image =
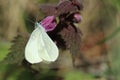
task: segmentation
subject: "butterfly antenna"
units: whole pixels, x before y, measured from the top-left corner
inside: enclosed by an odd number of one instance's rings
[[[36,22],[40,20],[37,19],[39,19],[38,15],[39,17],[39,12],[37,12],[36,18],[35,22],[36,20]]]
[[[34,24],[35,22],[27,18],[27,22],[28,21]]]

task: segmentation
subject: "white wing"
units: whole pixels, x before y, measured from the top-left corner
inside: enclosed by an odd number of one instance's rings
[[[58,54],[58,49],[56,45],[50,38],[47,34],[42,26],[38,23],[36,23],[36,28],[32,33],[28,42],[25,49],[25,57],[28,62],[33,63],[38,63],[42,61],[42,60],[47,61],[49,62],[54,61],[57,59],[59,52]]]
[[[39,55],[42,59],[49,62],[54,61],[56,60],[59,54],[59,53],[58,49],[56,45],[47,34],[44,29],[40,24],[36,23],[36,26],[38,26],[41,32],[42,38],[43,41],[39,41],[39,43],[42,42],[43,43],[41,48],[41,46],[39,46],[39,53],[40,51]]]
[[[39,41],[37,40],[43,41],[41,40],[42,38],[41,37],[43,36],[40,35],[41,33],[37,27],[32,33],[27,44],[25,48],[25,58],[28,62],[33,63],[38,63],[42,61],[42,60],[39,55],[38,46],[38,44],[42,44],[37,42]]]

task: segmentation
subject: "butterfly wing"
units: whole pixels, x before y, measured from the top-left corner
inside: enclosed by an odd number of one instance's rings
[[[54,42],[53,42],[47,34],[42,26],[38,23],[36,23],[36,28],[32,33],[28,42],[25,48],[25,57],[28,62],[33,63],[38,63],[44,60],[45,61],[52,62],[50,61],[55,61],[57,59],[58,55],[58,49]]]
[[[40,34],[41,34],[38,28],[36,28],[32,33],[27,44],[25,48],[25,58],[28,62],[33,63],[38,63],[42,61],[41,57],[40,59],[38,48],[39,44],[38,42],[43,41],[42,40],[41,36],[42,37]],[[39,41],[39,40],[40,40],[41,41]],[[41,44],[41,43],[40,42],[40,44]]]
[[[41,40],[43,40],[38,42],[41,43],[42,42],[43,43],[42,46],[37,47],[39,48],[39,56],[45,61],[52,62],[50,61],[55,61],[57,59],[59,51],[58,53],[58,49],[56,45],[51,39],[45,31],[43,27],[39,24],[37,22],[37,25],[39,28],[41,32],[42,38]]]

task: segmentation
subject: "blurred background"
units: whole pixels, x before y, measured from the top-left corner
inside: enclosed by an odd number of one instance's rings
[[[45,67],[45,68],[41,70],[41,73],[36,75],[31,71],[15,64],[7,64],[1,63],[0,66],[0,80],[52,80],[102,80],[120,80],[120,68],[119,70],[120,64],[120,32],[120,0],[82,0],[83,5],[84,7],[82,11],[81,10],[81,14],[83,18],[82,22],[78,25],[83,34],[82,39],[81,47],[80,51],[84,54],[85,60],[90,64],[76,69],[73,68],[72,61],[68,51],[64,51],[64,56],[62,56],[62,60],[59,64],[60,69],[56,71],[52,71]],[[43,15],[44,14],[40,14],[39,10],[37,5],[40,4],[52,3],[56,3],[59,1],[57,0],[1,0],[0,3],[0,61],[2,61],[10,51],[9,49],[12,44],[11,41],[12,40],[19,34],[23,35],[28,33],[29,32],[34,28],[34,24],[31,24],[27,23],[27,20],[35,21],[37,16],[37,20],[42,19]],[[76,56],[76,60],[75,65],[77,66],[80,64],[84,64],[84,62],[80,62]]]

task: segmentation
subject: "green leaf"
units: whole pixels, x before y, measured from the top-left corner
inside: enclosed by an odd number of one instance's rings
[[[119,38],[120,40],[120,33],[117,37],[117,40],[114,45],[111,46],[113,47],[111,51],[112,53],[111,58],[111,62],[113,63],[111,63],[113,75],[115,76],[116,80],[120,80],[120,43]]]
[[[10,51],[7,56],[6,58],[5,56],[5,60],[4,58],[3,63],[12,64],[21,64],[24,59],[24,51],[26,43],[27,43],[28,37],[19,35],[16,37],[15,38],[12,42],[13,44],[10,49]]]
[[[9,49],[11,44],[9,42],[5,41],[0,41],[0,61],[1,61],[5,58],[9,51],[8,49]]]
[[[95,79],[94,78],[93,76],[86,73],[83,73],[79,71],[70,71],[65,74],[65,79],[63,80],[97,80]]]

